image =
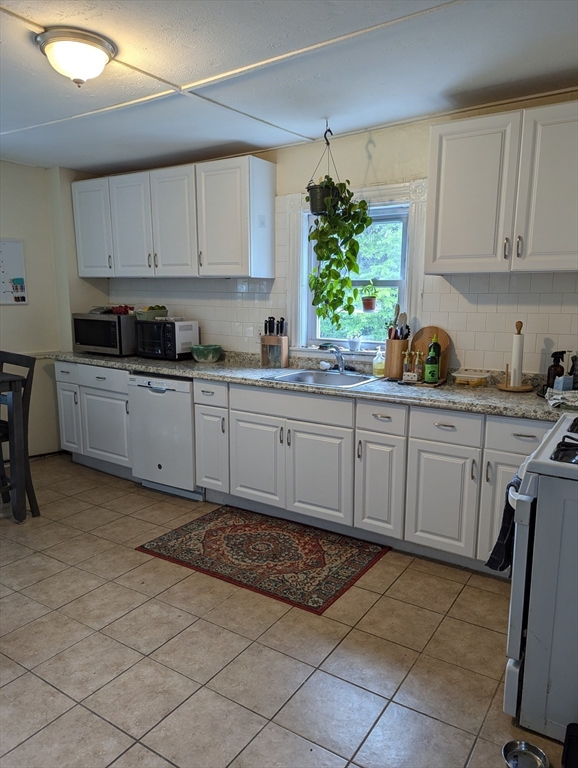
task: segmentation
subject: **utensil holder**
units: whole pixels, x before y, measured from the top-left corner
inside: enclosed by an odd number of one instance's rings
[[[288,351],[288,336],[265,335],[261,335],[261,366],[264,368],[285,368],[289,366]]]
[[[390,378],[402,379],[403,371],[403,354],[407,351],[409,343],[408,339],[401,340],[393,339],[386,340],[386,350],[384,376]]]

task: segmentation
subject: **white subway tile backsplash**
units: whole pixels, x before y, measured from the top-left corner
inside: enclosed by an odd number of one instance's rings
[[[455,339],[456,346],[461,349],[468,350],[468,349],[473,350],[475,347],[475,332],[467,331],[458,331],[456,335],[456,341]]]
[[[469,288],[469,293],[476,294],[485,294],[489,293],[489,283],[490,275],[484,274],[478,274],[474,275],[470,275]]]
[[[551,293],[553,290],[553,273],[537,273],[531,275],[531,293]]]
[[[423,295],[423,311],[428,312],[438,312],[440,308],[440,294],[428,293]]]
[[[494,334],[494,350],[496,351],[511,352],[513,343],[513,333],[504,333],[500,332]]]
[[[478,294],[477,312],[496,313],[497,301],[497,294],[493,293]]]
[[[476,312],[477,310],[478,297],[477,294],[471,294],[459,294],[458,311],[463,312]]]
[[[432,275],[431,292],[440,294],[451,293],[451,284],[450,279],[444,276]]]
[[[573,293],[571,294],[563,294],[561,312],[570,314],[573,313],[578,313],[578,294]]]
[[[543,333],[547,332],[549,323],[549,315],[536,313],[534,314],[528,314],[528,318],[524,330],[533,333]]]
[[[554,293],[558,292],[563,293],[574,294],[575,297],[578,292],[578,273],[568,273],[555,273],[553,276],[553,283],[552,290]]]
[[[486,314],[486,331],[497,332],[505,331],[506,327],[506,314],[499,314],[495,312]]]
[[[503,370],[505,365],[504,356],[506,353],[498,351],[484,351],[484,359],[483,368],[491,370]]]
[[[455,331],[467,330],[467,321],[468,313],[450,312],[448,316],[448,324],[447,328],[452,330],[452,332]],[[495,330],[494,328],[489,330]]]
[[[456,292],[460,294],[465,294],[469,293],[469,287],[470,275],[452,275],[450,279],[451,285],[451,291]]]
[[[566,335],[561,334],[558,337],[557,347],[564,350],[571,351],[575,354],[578,352],[578,336],[570,334]]]
[[[489,293],[505,294],[509,293],[510,289],[509,274],[499,273],[501,274],[491,274],[489,282]]]
[[[444,329],[448,327],[449,317],[449,312],[432,312],[430,321],[431,325],[438,327],[444,328]]]
[[[484,351],[466,350],[465,357],[465,366],[468,368],[479,369],[483,368],[484,362]]]
[[[485,313],[479,313],[471,312],[467,314],[467,331],[485,331],[486,327],[486,317]]]
[[[494,349],[494,333],[482,332],[476,332],[475,337],[475,350],[485,351]]]
[[[516,274],[510,274],[509,286],[509,290],[515,293],[531,293],[531,280],[532,276],[529,274],[522,274],[518,273]]]
[[[503,293],[497,295],[497,300],[496,311],[499,313],[507,313],[511,311],[511,309],[517,307],[518,299],[518,294],[509,294]]]
[[[548,331],[551,334],[571,334],[571,315],[567,314],[549,314]]]
[[[539,313],[546,313],[561,312],[562,300],[562,293],[553,294],[555,293],[540,293],[540,300]]]
[[[459,295],[456,293],[444,293],[440,295],[440,302],[439,307],[440,311],[449,312],[457,312],[459,304]]]

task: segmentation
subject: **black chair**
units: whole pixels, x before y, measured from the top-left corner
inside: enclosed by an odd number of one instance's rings
[[[32,481],[29,458],[28,437],[29,412],[34,370],[36,360],[32,357],[14,353],[0,351],[0,371],[4,371],[4,365],[8,365],[26,369],[25,380],[23,384],[22,405],[24,432],[24,455],[25,487],[32,515],[36,517],[40,515]],[[4,462],[0,460],[0,486],[3,490],[1,494],[2,501],[6,503],[10,502],[10,492],[4,488],[9,484],[4,467]],[[9,441],[9,428],[8,421],[0,419],[0,449],[2,444]],[[13,475],[14,468],[10,471]]]

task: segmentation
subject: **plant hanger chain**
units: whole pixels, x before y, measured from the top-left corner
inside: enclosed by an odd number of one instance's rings
[[[328,120],[326,118],[326,129],[323,136],[326,145],[319,161],[313,173],[309,184],[311,185],[315,183],[314,181],[315,175],[325,156],[327,153],[327,175],[330,176],[330,160],[332,163],[338,183],[340,180],[339,175],[331,149],[328,135],[333,136],[333,133],[328,124]]]

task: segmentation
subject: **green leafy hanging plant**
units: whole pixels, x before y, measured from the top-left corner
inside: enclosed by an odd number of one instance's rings
[[[329,320],[336,330],[341,329],[341,313],[353,314],[355,310],[355,302],[359,295],[359,290],[353,287],[351,274],[360,274],[357,259],[360,246],[356,237],[362,234],[373,221],[368,213],[368,206],[365,200],[353,201],[353,194],[349,187],[350,181],[334,182],[331,176],[327,175],[318,183],[326,190],[325,203],[326,210],[315,219],[308,236],[308,240],[314,243],[313,249],[317,259],[317,265],[308,276],[308,285],[313,294],[312,302],[318,317]]]

